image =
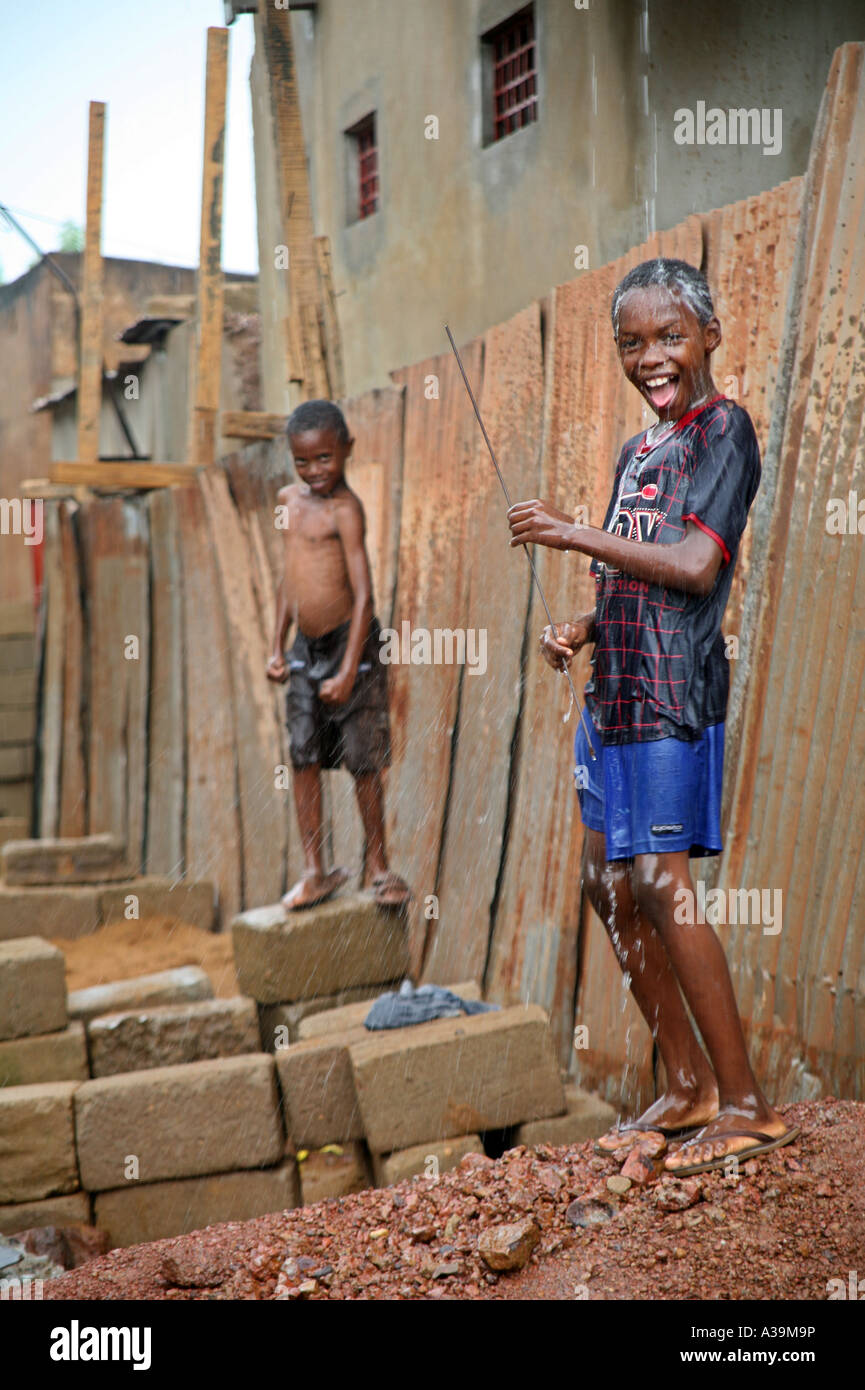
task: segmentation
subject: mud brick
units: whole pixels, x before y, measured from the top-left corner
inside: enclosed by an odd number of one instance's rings
[[[154,1006],[194,1002],[213,999],[213,987],[206,973],[197,966],[184,966],[146,976],[136,977],[70,992],[68,996],[68,1010],[70,1018],[88,1020],[104,1015],[145,1009]]]
[[[318,1036],[362,1026],[370,1007],[370,1002],[347,1004],[303,1020],[298,1029],[299,1037],[303,1039]],[[455,995],[468,1000],[480,1000],[481,994],[479,986],[473,982],[463,982],[458,984],[447,986]],[[384,986],[375,991],[374,997],[386,992]]]
[[[33,797],[33,782],[29,779],[16,782],[0,783],[0,817],[5,817],[26,818],[28,826]]]
[[[0,638],[16,637],[23,634],[32,637],[36,624],[36,620],[33,603],[26,600],[11,600],[0,603]]]
[[[62,1227],[81,1224],[89,1226],[91,1219],[90,1199],[88,1194],[79,1191],[63,1196],[56,1196],[41,1200],[10,1204],[0,1206],[0,1235],[10,1236],[31,1229],[51,1226]]]
[[[439,1020],[414,1027],[371,1035],[349,1046],[356,1091],[369,1147],[375,1152],[386,1153],[431,1140],[498,1129],[527,1120],[562,1113],[565,1108],[563,1086],[554,1054],[545,1011],[536,1005],[512,1007],[471,1017]]]
[[[35,708],[8,708],[0,711],[0,740],[4,744],[31,744],[35,741],[36,719]],[[20,838],[25,838],[27,833],[26,828]]]
[[[23,817],[3,816],[0,820],[0,845],[4,845],[10,841],[24,839],[28,831],[28,821]]]
[[[4,634],[0,631],[0,671],[34,671],[36,659],[35,639],[32,632],[23,631],[15,634]]]
[[[0,782],[16,782],[32,777],[34,762],[34,750],[32,742],[18,744],[0,745]]]
[[[65,1028],[67,1020],[65,974],[65,959],[61,951],[39,937],[23,936],[13,940],[0,942],[0,1040],[47,1033]]]
[[[300,1042],[276,1050],[274,1054],[284,1107],[286,1130],[298,1148],[316,1148],[332,1142],[345,1142],[362,1138],[364,1132],[356,1095],[349,1051],[351,1044],[369,1035],[363,1027]]]
[[[0,708],[25,708],[35,705],[36,683],[35,670],[25,671],[6,671],[0,670]]]
[[[100,924],[99,889],[91,886],[28,888],[10,888],[0,884],[0,941],[27,936],[39,936],[45,938],[76,939],[95,931]]]
[[[94,1200],[96,1224],[108,1232],[114,1246],[129,1246],[193,1232],[217,1223],[247,1221],[259,1216],[296,1207],[300,1202],[300,1189],[295,1159],[287,1159],[275,1167],[242,1170],[206,1176],[146,1184],[129,1183],[125,1188],[98,1193]]]
[[[100,895],[102,919],[106,923],[125,919],[128,897],[133,894],[138,900],[138,914],[140,918],[160,915],[209,931],[214,929],[216,910],[216,896],[213,882],[207,881],[174,883],[171,879],[152,876],[131,879],[116,887],[104,889]]]
[[[73,1121],[73,1096],[79,1084],[71,1081],[0,1088],[0,1203],[25,1202],[74,1191],[79,1188]]]
[[[566,1112],[561,1115],[534,1120],[521,1124],[516,1128],[513,1141],[514,1146],[524,1145],[528,1147],[544,1143],[556,1146],[568,1146],[603,1135],[616,1123],[617,1112],[611,1105],[574,1084],[567,1084],[565,1088]]]
[[[305,1019],[325,1011],[332,1012],[346,1005],[366,1001],[372,1001],[386,986],[380,985],[363,986],[341,991],[337,994],[291,1003],[284,1002],[258,1006],[260,1032],[262,1048],[266,1051],[274,1051],[278,1028],[286,1029],[289,1043],[299,1041],[301,1024]]]
[[[87,1029],[93,1077],[253,1053],[259,1050],[258,1018],[254,1001],[238,997],[162,1006],[101,1016],[90,1021]]]
[[[235,962],[240,990],[263,1004],[290,1002],[333,994],[342,989],[402,979],[408,969],[408,947],[404,916],[379,909],[367,894],[344,894],[308,910],[288,913],[279,905],[249,911],[235,918],[232,927]]]
[[[83,1186],[89,1191],[109,1190],[124,1181],[127,1155],[138,1159],[138,1180],[142,1183],[273,1165],[283,1158],[284,1143],[273,1058],[258,1054],[151,1069],[88,1081],[79,1086],[75,1107],[76,1138]]]
[[[0,1043],[0,1087],[27,1085],[55,1081],[83,1081],[89,1078],[87,1047],[83,1024],[74,1021],[65,1030],[44,1034],[18,1038]]]
[[[420,1175],[437,1176],[458,1166],[464,1156],[470,1153],[485,1153],[479,1134],[474,1134],[443,1141],[428,1142],[386,1155],[372,1155],[376,1187],[385,1187]],[[429,1162],[432,1157],[436,1160],[434,1165]]]
[[[128,867],[125,862],[125,846],[122,840],[108,833],[86,837],[32,840],[26,839],[6,844],[0,851],[0,866],[5,883],[10,886],[25,886],[100,883],[128,876]]]
[[[343,1152],[314,1150],[308,1153],[299,1165],[302,1202],[307,1205],[327,1199],[345,1196],[372,1186],[372,1177],[368,1157],[362,1143],[333,1146]]]

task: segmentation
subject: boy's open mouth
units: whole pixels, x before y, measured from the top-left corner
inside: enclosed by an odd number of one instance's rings
[[[678,376],[674,374],[659,374],[645,379],[642,384],[653,407],[659,411],[669,406],[675,396],[678,384]]]

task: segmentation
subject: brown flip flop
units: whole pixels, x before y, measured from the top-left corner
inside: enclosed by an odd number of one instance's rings
[[[403,908],[411,901],[412,895],[411,890],[399,876],[389,871],[374,875],[372,882],[372,888],[376,904],[383,907]]]

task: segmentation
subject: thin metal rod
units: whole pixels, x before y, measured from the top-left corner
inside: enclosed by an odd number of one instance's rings
[[[458,367],[463,380],[506,500],[509,509],[512,504],[508,489],[496,458],[494,450],[486,429],[476,400],[467,376],[457,347],[448,325],[445,325],[445,330],[457,362]],[[563,663],[562,668],[567,678],[574,704],[580,712],[580,720],[587,738],[591,760],[597,760],[589,731],[585,723],[585,712],[577,696],[568,664]],[[549,623],[554,632],[557,632],[530,550],[527,544],[524,548],[535,584]]]

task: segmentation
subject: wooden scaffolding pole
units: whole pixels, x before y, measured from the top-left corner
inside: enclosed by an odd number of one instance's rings
[[[306,155],[296,78],[290,11],[268,4],[259,7],[257,18],[268,76],[279,194],[280,226],[288,252],[289,298],[290,306],[289,320],[285,326],[286,375],[291,385],[291,402],[336,394],[326,354],[325,319],[320,284],[318,255],[315,247]]]
[[[79,374],[77,396],[77,452],[80,463],[91,464],[98,462],[102,387],[103,349],[103,265],[101,249],[104,149],[106,110],[105,103],[92,101],[89,106],[88,157],[85,242],[82,265]]]
[[[224,160],[228,55],[228,30],[211,26],[207,32],[206,87],[202,181],[200,256],[197,280],[197,334],[194,365],[189,453],[190,460],[195,466],[210,465],[215,461],[217,424],[220,401],[224,284],[221,264]]]

